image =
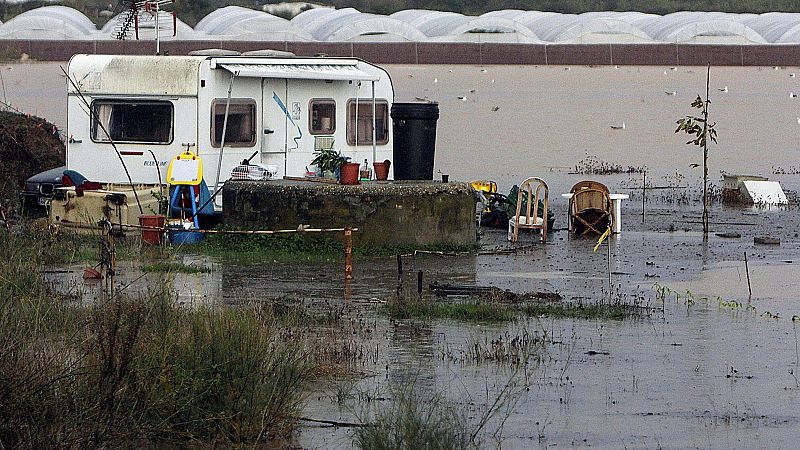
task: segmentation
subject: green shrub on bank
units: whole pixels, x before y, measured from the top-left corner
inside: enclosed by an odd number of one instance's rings
[[[203,242],[197,246],[193,246],[190,250],[222,257],[246,258],[250,256],[282,260],[305,259],[315,260],[326,259],[344,259],[344,246],[341,241],[333,238],[331,234],[310,233],[306,234],[298,233],[286,233],[284,234],[208,234]],[[452,253],[459,252],[474,252],[477,246],[370,246],[370,247],[353,247],[353,256],[390,256],[413,253],[415,251]]]
[[[316,259],[342,256],[344,252],[344,247],[342,243],[331,238],[317,234],[310,236],[293,233],[272,235],[260,234],[208,234],[203,242],[190,250],[218,256],[226,256],[239,257],[251,254],[277,259],[308,258]]]

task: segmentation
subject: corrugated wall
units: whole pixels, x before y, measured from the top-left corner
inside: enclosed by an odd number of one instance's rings
[[[800,45],[724,45],[702,44],[546,44],[464,43],[331,43],[242,41],[172,41],[161,43],[162,51],[174,55],[184,55],[193,50],[219,48],[241,51],[271,49],[291,51],[300,56],[324,54],[328,56],[357,57],[379,64],[467,64],[572,65],[661,65],[666,66],[689,65],[739,66],[800,66]],[[152,54],[156,45],[150,41],[56,41],[34,40],[0,40],[0,58],[14,59],[25,53],[35,60],[48,61],[65,61],[76,53],[101,54]]]

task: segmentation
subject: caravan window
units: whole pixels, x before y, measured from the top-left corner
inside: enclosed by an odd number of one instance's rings
[[[251,147],[255,145],[256,139],[256,104],[255,100],[249,99],[231,99],[228,114],[228,119],[225,140],[225,145],[233,147]],[[212,146],[216,148],[220,147],[221,145],[227,102],[226,98],[215,99],[212,103],[212,114],[213,118],[211,128]]]
[[[92,103],[92,110],[91,137],[94,142],[138,142],[168,144],[172,142],[173,136],[173,104],[168,101],[99,100]]]
[[[356,139],[359,145],[372,145],[373,128],[372,99],[359,99],[356,103],[356,99],[351,99],[347,105],[348,112],[347,129],[347,141],[349,145],[356,145]],[[376,100],[375,108],[376,114],[376,144],[380,145],[387,144],[389,139],[388,124],[388,102],[385,100]]]
[[[311,134],[333,134],[336,129],[336,105],[334,99],[312,99],[310,102],[309,112],[310,116],[309,123],[309,130]]]

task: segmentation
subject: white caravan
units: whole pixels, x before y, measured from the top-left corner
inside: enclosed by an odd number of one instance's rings
[[[318,149],[333,148],[357,163],[380,161],[392,158],[389,112],[394,96],[391,80],[386,70],[358,59],[245,56],[166,56],[74,55],[68,65],[67,166],[90,180],[120,188],[129,183],[122,159],[134,185],[166,184],[166,166],[173,157],[188,148],[202,157],[204,178],[212,194],[229,178],[233,169],[246,159],[278,170],[275,176],[304,176]],[[217,210],[221,208],[221,194],[215,200]],[[138,213],[129,194],[127,203]]]

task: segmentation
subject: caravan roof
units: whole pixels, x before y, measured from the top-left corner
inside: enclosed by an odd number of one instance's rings
[[[241,77],[332,80],[376,81],[381,77],[376,73],[363,70],[368,65],[355,58],[307,58],[228,56],[165,56],[75,55],[69,63],[69,74],[82,92],[92,94],[159,95],[197,95],[199,70],[202,63],[208,60],[211,69],[222,69]],[[76,93],[75,87],[70,86],[68,92]]]

